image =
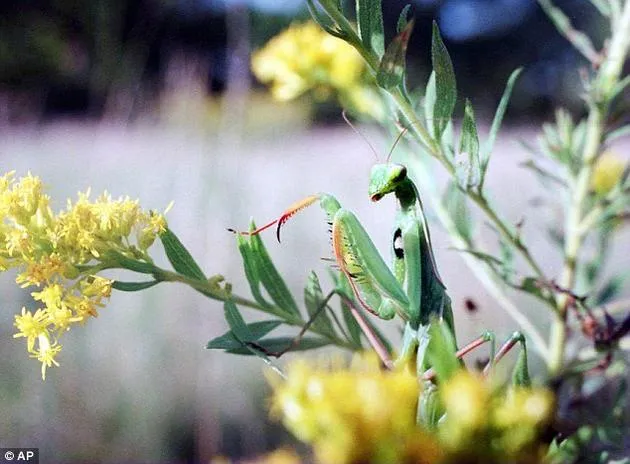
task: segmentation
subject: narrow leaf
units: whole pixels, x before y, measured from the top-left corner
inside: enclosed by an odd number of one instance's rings
[[[505,265],[502,260],[496,257],[487,253],[476,250],[470,249],[456,249],[457,251],[471,254],[477,258],[485,262],[489,265],[493,266],[494,265],[501,266]]]
[[[528,368],[528,361],[526,345],[523,341],[521,344],[521,350],[518,356],[518,358],[513,371],[512,380],[513,385],[527,387],[531,387],[531,381]]]
[[[593,305],[599,306],[607,303],[613,300],[622,292],[627,276],[615,276],[605,283],[599,291],[594,295],[593,300]]]
[[[440,140],[446,126],[450,120],[454,110],[457,98],[456,81],[453,66],[447,50],[441,38],[437,24],[433,22],[432,47],[431,51],[433,71],[435,72],[436,96],[435,105],[433,109],[433,115],[435,132],[434,133],[436,139]]]
[[[524,277],[519,285],[515,287],[543,301],[552,304],[556,303],[553,297],[548,291],[541,287],[538,279],[534,277]]]
[[[206,277],[201,269],[191,255],[178,238],[169,228],[159,236],[164,247],[167,257],[175,270],[182,275],[199,280],[206,280]]]
[[[445,192],[443,201],[446,208],[455,225],[455,227],[459,234],[466,241],[467,245],[472,243],[472,221],[470,211],[466,202],[466,197],[456,185],[454,182],[450,182]]]
[[[481,181],[481,185],[483,185],[487,168],[497,135],[503,120],[512,91],[517,79],[522,72],[522,68],[519,68],[512,72],[507,82],[506,86],[494,117],[488,137],[484,146],[481,152],[481,173],[482,177]]]
[[[397,34],[399,34],[405,29],[408,24],[408,20],[409,12],[412,4],[408,4],[402,9],[397,22]]]
[[[252,334],[233,301],[227,300],[224,305],[225,318],[232,332],[236,339],[243,343],[254,341],[255,339],[254,335]]]
[[[381,0],[356,0],[356,14],[358,25],[358,31],[362,42],[368,50],[373,50],[379,58],[384,54],[384,32]]]
[[[261,282],[258,273],[258,266],[249,242],[243,235],[237,235],[237,240],[238,248],[242,258],[244,271],[250,287],[250,290],[255,299],[261,306],[271,308],[272,304],[268,302],[263,296],[260,288]]]
[[[563,179],[554,173],[541,166],[533,160],[531,159],[521,163],[521,166],[526,168],[530,170],[535,173],[539,180],[542,185],[546,187],[551,187],[551,186],[567,188],[567,182]]]
[[[231,330],[209,341],[206,346],[207,349],[213,349],[232,350],[242,347],[242,342],[238,340]],[[248,324],[248,330],[252,337],[252,341],[255,341],[265,336],[283,323],[281,320],[269,320],[267,321],[261,321]]]
[[[286,284],[273,263],[268,253],[260,236],[255,235],[250,237],[250,245],[257,264],[258,275],[267,292],[277,306],[286,311],[293,314],[299,315],[299,310],[295,301]],[[253,223],[251,227],[255,227]]]
[[[161,282],[157,280],[151,280],[153,281],[137,282],[132,282],[114,281],[112,284],[112,288],[116,290],[129,292],[140,291],[151,287]]]
[[[269,352],[278,352],[290,346],[294,339],[293,337],[275,337],[273,338],[264,339],[254,342],[259,346]],[[308,337],[303,337],[297,345],[290,350],[293,351],[305,351],[319,348],[331,344],[328,340],[322,338]],[[249,350],[247,346],[241,346],[236,348],[227,350],[228,353],[246,355],[256,354]]]
[[[472,105],[468,99],[466,99],[464,116],[462,124],[459,152],[461,157],[467,157],[462,162],[466,168],[466,172],[464,180],[464,188],[470,188],[477,186],[480,182],[481,168],[479,154],[479,142],[474,112]]]
[[[335,332],[330,318],[326,309],[322,309],[322,305],[324,304],[324,296],[317,275],[312,271],[308,277],[307,283],[304,289],[304,300],[305,306],[310,317],[315,317],[312,327],[326,333],[333,335]]]
[[[327,32],[332,35],[341,39],[345,40],[349,39],[348,38],[347,34],[341,30],[331,17],[324,11],[315,4],[314,0],[307,0],[307,7],[311,16],[315,22]]]
[[[405,60],[406,52],[410,36],[414,26],[414,21],[413,19],[407,23],[403,31],[395,37],[388,47],[380,63],[376,78],[378,85],[384,89],[389,90],[397,87],[403,83],[405,71]]]
[[[434,134],[436,129],[435,128],[434,120],[432,116],[434,114],[437,96],[436,93],[436,76],[435,71],[432,71],[428,80],[427,85],[425,90],[424,101],[424,111],[426,123],[426,126],[430,134]]]

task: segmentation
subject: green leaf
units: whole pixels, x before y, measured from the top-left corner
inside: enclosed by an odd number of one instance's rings
[[[493,120],[488,138],[481,152],[481,185],[483,185],[487,168],[497,135],[503,120],[512,91],[517,79],[522,72],[522,68],[519,68],[512,72],[508,80],[504,91]]]
[[[384,32],[381,0],[356,0],[356,14],[358,25],[358,29],[359,35],[363,44],[367,50],[373,50],[379,58],[384,54]]]
[[[260,290],[261,281],[258,272],[258,266],[248,239],[238,233],[237,238],[237,245],[243,261],[243,266],[250,288],[250,290],[256,301],[262,306],[270,309],[273,305],[265,300]]]
[[[304,298],[305,306],[310,317],[312,318],[317,312],[317,315],[312,324],[312,327],[331,335],[335,333],[331,320],[326,309],[321,309],[324,302],[324,298],[318,277],[312,270],[308,277],[306,285],[304,289]]]
[[[113,250],[108,250],[104,255],[106,262],[114,264],[128,270],[140,273],[148,274],[152,274],[160,270],[153,265],[153,264],[138,260],[128,257],[117,251]]]
[[[531,387],[531,381],[528,368],[528,364],[527,349],[524,340],[521,344],[521,350],[519,353],[518,358],[513,371],[512,378],[512,384],[516,386]]]
[[[299,309],[292,295],[283,279],[273,263],[259,234],[250,236],[250,244],[253,255],[256,261],[258,276],[270,297],[278,307],[291,314],[299,315]],[[252,221],[251,230],[256,226]]]
[[[161,282],[158,280],[151,280],[153,281],[137,282],[132,282],[114,281],[112,284],[112,288],[116,290],[129,292],[140,291],[151,287]]]
[[[449,214],[452,219],[456,229],[459,234],[468,244],[472,243],[472,220],[469,208],[466,202],[466,197],[457,186],[454,182],[449,182],[448,186],[445,192],[443,202]]]
[[[459,179],[460,166],[463,166],[465,172],[460,184],[465,188],[471,188],[476,186],[480,183],[481,169],[479,154],[479,142],[474,112],[472,105],[468,99],[466,99],[464,116],[462,124],[459,152],[462,157],[467,156],[466,160],[457,165]]]
[[[324,11],[315,4],[314,0],[307,0],[307,6],[310,14],[313,19],[320,27],[330,34],[343,40],[348,40],[348,35],[342,30],[338,26],[334,20]]]
[[[556,174],[541,166],[533,160],[531,159],[520,164],[521,166],[530,170],[538,177],[540,183],[544,186],[550,188],[554,188],[558,187],[567,188],[567,182]]]
[[[232,330],[230,330],[222,335],[211,340],[206,344],[206,349],[212,349],[233,350],[243,346],[242,342],[235,336]],[[255,341],[265,336],[283,323],[283,321],[277,320],[268,320],[251,323],[247,325],[249,332],[252,337],[252,341]]]
[[[555,301],[552,295],[546,289],[542,288],[538,279],[534,277],[526,277],[522,279],[521,284],[515,287],[545,302],[553,305]]]
[[[166,231],[159,235],[161,241],[164,247],[167,256],[175,271],[185,276],[199,280],[206,280],[206,277],[201,269],[191,255],[178,238],[170,229],[166,229]]]
[[[432,44],[431,50],[433,71],[435,72],[436,98],[435,105],[433,109],[434,129],[435,127],[434,135],[437,140],[440,140],[446,126],[450,120],[454,110],[457,98],[456,81],[453,66],[447,50],[441,38],[438,27],[436,22],[433,23]]]
[[[278,352],[284,350],[293,343],[294,337],[275,337],[256,341],[255,343],[268,352]],[[331,343],[327,340],[322,338],[308,337],[303,337],[297,345],[291,349],[291,352],[296,351],[305,351],[320,348]],[[255,354],[245,346],[239,346],[241,347],[227,350],[228,353],[244,355],[250,355]]]
[[[408,4],[402,9],[397,22],[397,34],[399,34],[405,29],[408,24],[408,18],[410,9],[412,4]]]
[[[241,315],[238,309],[233,301],[227,300],[224,305],[225,318],[232,332],[237,339],[243,343],[254,341],[255,339]]]
[[[436,318],[430,323],[429,332],[430,339],[426,355],[429,364],[435,371],[436,375],[440,382],[446,382],[461,366],[460,362],[456,355],[457,348],[450,329],[446,323]]]
[[[624,287],[625,282],[627,279],[627,275],[622,276],[616,276],[607,281],[598,292],[594,295],[592,304],[598,306],[605,304],[611,301],[621,293]]]
[[[426,123],[426,127],[430,134],[435,134],[435,129],[436,131],[433,116],[437,97],[436,92],[436,78],[435,71],[432,71],[429,77],[425,91],[424,100],[424,111]]]
[[[395,37],[388,47],[380,63],[376,78],[378,85],[386,90],[390,90],[400,86],[403,82],[405,71],[405,59],[408,42],[414,26],[413,18],[405,27],[402,32]]]
[[[483,261],[487,264],[491,266],[501,266],[505,265],[501,259],[487,253],[471,249],[455,249],[460,252],[468,253]]]

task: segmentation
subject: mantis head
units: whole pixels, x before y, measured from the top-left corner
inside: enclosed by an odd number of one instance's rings
[[[371,200],[375,202],[379,200],[386,195],[395,191],[404,183],[408,180],[406,167],[402,165],[394,163],[384,163],[374,165],[370,174],[370,182],[368,192]]]

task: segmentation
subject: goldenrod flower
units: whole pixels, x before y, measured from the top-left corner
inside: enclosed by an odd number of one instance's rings
[[[597,160],[595,164],[593,174],[591,180],[591,190],[597,194],[602,196],[605,195],[613,189],[620,181],[627,164],[624,160],[611,153],[608,152],[601,155]]]
[[[57,214],[52,213],[49,197],[43,193],[44,188],[40,179],[29,174],[21,179],[16,179],[12,171],[0,177],[0,271],[16,268],[18,272],[16,282],[23,287],[37,286],[38,290],[31,293],[34,299],[44,306],[33,313],[24,309],[15,318],[16,338],[26,338],[28,353],[42,363],[42,378],[47,368],[58,364],[56,358],[62,347],[59,343],[60,336],[75,324],[84,322],[90,317],[96,317],[111,295],[112,281],[92,274],[87,266],[103,263],[108,266],[108,252],[114,252],[136,258],[145,253],[156,237],[166,229],[166,222],[162,214],[142,210],[137,201],[125,197],[115,200],[105,193],[92,202],[89,191],[81,193],[75,203],[68,201],[66,209]]]
[[[302,360],[289,365],[286,381],[273,382],[272,414],[282,419],[286,427],[300,439],[312,445],[319,462],[328,463],[383,463],[400,462],[429,463],[436,462],[440,456],[439,448],[433,438],[417,426],[415,419],[419,388],[417,379],[406,370],[392,371],[383,371],[375,357],[356,358],[349,369],[345,368],[339,362],[327,367],[311,365]]]
[[[546,389],[536,388],[514,387],[506,389],[494,389],[489,380],[479,375],[462,370],[450,379],[440,390],[446,413],[445,419],[439,428],[440,441],[446,448],[450,457],[456,461],[511,462],[536,462],[543,446],[540,440],[541,432],[553,415],[554,399],[553,394]]]
[[[270,85],[273,97],[280,101],[292,100],[309,91],[318,99],[322,100],[336,95],[349,110],[369,115],[377,120],[385,115],[384,106],[377,89],[370,81],[365,62],[358,52],[348,43],[325,32],[314,22],[310,21],[302,24],[292,24],[289,28],[270,40],[263,48],[253,54],[251,64],[254,75],[262,82]]]
[[[47,334],[47,315],[45,311],[39,308],[34,314],[24,308],[22,308],[21,314],[15,316],[15,326],[19,332],[12,337],[16,338],[23,337],[27,338],[27,348],[29,352],[33,351],[35,342],[41,334]]]

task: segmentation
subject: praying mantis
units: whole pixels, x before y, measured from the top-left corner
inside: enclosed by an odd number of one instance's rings
[[[392,242],[393,260],[391,269],[387,265],[364,228],[354,213],[342,207],[335,197],[327,193],[314,194],[294,203],[278,218],[256,229],[240,234],[255,235],[275,226],[278,242],[283,227],[293,216],[315,203],[325,212],[330,229],[335,264],[347,279],[355,298],[363,309],[385,321],[399,316],[405,323],[401,349],[393,363],[383,358],[386,367],[415,361],[418,373],[429,379],[431,375],[431,366],[425,358],[430,340],[430,326],[436,320],[443,321],[455,344],[455,331],[451,301],[437,268],[424,207],[418,189],[408,174],[406,166],[389,160],[374,165],[370,171],[368,193],[371,200],[375,203],[391,193],[397,199],[398,210],[395,220]],[[488,332],[457,352],[458,358],[485,342],[491,342],[491,356],[487,369],[499,359],[517,342],[525,343],[521,333],[515,333],[495,356],[494,335]],[[270,354],[278,357],[288,350]],[[308,323],[298,337],[306,331]]]
[[[295,214],[317,202],[326,214],[331,230],[333,252],[337,266],[349,281],[356,299],[365,310],[387,321],[398,315],[405,323],[405,332],[403,346],[398,361],[412,357],[416,348],[421,344],[423,331],[434,317],[443,318],[454,336],[454,325],[450,299],[438,271],[433,254],[429,230],[420,196],[415,185],[409,177],[405,165],[387,162],[374,165],[371,171],[368,192],[371,200],[376,202],[389,194],[394,194],[400,207],[395,221],[393,239],[393,272],[386,264],[363,226],[352,212],[343,208],[336,198],[326,193],[311,195],[293,204],[276,220],[248,233],[257,234],[275,225],[278,241],[283,226]]]

